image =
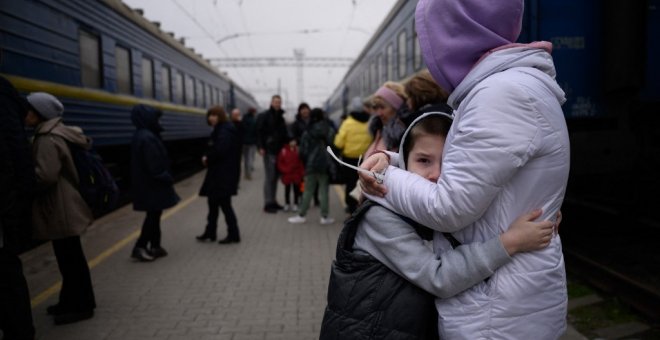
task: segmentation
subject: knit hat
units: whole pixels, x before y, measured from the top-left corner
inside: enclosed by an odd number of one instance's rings
[[[64,108],[62,103],[54,96],[48,93],[42,92],[35,92],[27,95],[27,100],[37,114],[46,120],[48,120],[62,116]]]
[[[352,98],[350,105],[350,111],[353,112],[362,112],[363,110],[363,100],[358,96],[356,96]]]
[[[420,0],[417,5],[415,16],[416,26],[422,53],[429,70],[433,77],[439,85],[451,93],[465,77],[483,54],[495,48],[515,42],[520,34],[523,14],[523,0]]]

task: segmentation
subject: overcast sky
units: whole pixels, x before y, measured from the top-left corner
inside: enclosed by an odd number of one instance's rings
[[[303,49],[306,57],[345,57],[356,58],[393,6],[396,0],[123,0],[130,7],[143,9],[145,17],[152,21],[160,21],[162,30],[174,32],[176,37],[186,37],[186,46],[192,47],[205,58],[246,57],[294,57],[294,49]],[[253,94],[262,107],[267,107],[279,84],[286,108],[290,112],[294,111],[301,100],[308,102],[312,106],[322,106],[349,68],[304,68],[303,73],[303,98],[298,98],[297,69],[293,67],[258,67],[254,68],[222,68],[239,85]],[[317,33],[295,33],[310,29]]]

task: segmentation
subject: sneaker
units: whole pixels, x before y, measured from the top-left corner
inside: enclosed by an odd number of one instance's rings
[[[290,206],[287,204],[284,205],[282,210],[285,212],[291,211],[290,210]]]
[[[291,207],[291,211],[294,212],[298,212],[299,208],[298,205],[294,204]]]
[[[304,223],[306,222],[306,218],[302,216],[298,215],[296,215],[288,218],[288,222],[295,224],[299,224]]]
[[[331,217],[321,217],[320,222],[320,224],[325,225],[331,224],[335,222],[335,219]]]
[[[155,260],[155,259],[149,252],[146,248],[136,247],[135,247],[132,252],[131,256],[132,258],[142,262],[150,262]]]

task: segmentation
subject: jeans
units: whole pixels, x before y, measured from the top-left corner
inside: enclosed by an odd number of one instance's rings
[[[305,216],[313,196],[315,190],[318,186],[321,211],[321,217],[327,217],[329,213],[328,202],[328,197],[329,179],[327,173],[311,173],[305,175],[304,181],[305,183],[305,190],[303,194],[302,207],[301,205],[300,216]]]
[[[294,183],[290,183],[290,184],[285,185],[285,204],[290,205],[288,204],[291,204],[290,196],[292,190],[293,192],[294,199],[292,203],[298,205],[300,200],[301,195],[300,188],[299,184]]]
[[[247,145],[243,145],[243,153],[244,169],[245,177],[249,179],[252,177],[252,173],[254,166],[254,162],[256,151],[256,145],[249,145],[245,144]]]
[[[264,188],[263,187],[265,205],[268,206],[276,203],[277,182],[279,175],[276,164],[277,155],[274,155],[266,153],[263,157],[264,167],[265,171]]]

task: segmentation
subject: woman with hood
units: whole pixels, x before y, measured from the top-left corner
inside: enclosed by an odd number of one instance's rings
[[[131,114],[132,122],[136,128],[131,147],[131,184],[134,210],[147,212],[142,227],[141,233],[133,249],[131,257],[139,261],[152,261],[159,257],[163,257],[168,254],[161,245],[161,234],[160,221],[163,210],[178,204],[179,197],[174,190],[174,180],[169,169],[170,163],[166,148],[162,141],[160,134],[163,130],[158,121],[162,115],[162,111],[147,105],[140,104],[133,107]]]
[[[37,188],[32,211],[33,237],[40,240],[51,240],[56,259],[62,276],[62,284],[58,303],[47,308],[47,313],[54,316],[54,324],[64,324],[92,318],[96,306],[89,268],[81,244],[80,236],[93,221],[92,213],[77,189],[79,178],[69,146],[91,149],[91,141],[85,136],[80,128],[67,126],[62,123],[63,105],[56,97],[44,92],[36,92],[26,96],[31,107],[25,119],[26,125],[35,128],[32,148],[35,164]]]
[[[450,93],[448,103],[455,111],[455,120],[448,135],[444,149],[442,173],[435,184],[425,181],[415,175],[388,165],[397,163],[398,155],[380,153],[363,163],[364,168],[385,172],[380,184],[371,177],[360,175],[367,196],[390,209],[436,230],[433,249],[440,255],[449,248],[439,240],[438,232],[450,232],[461,243],[483,242],[500,233],[522,212],[541,206],[543,212],[542,219],[555,219],[563,201],[569,170],[569,139],[561,105],[565,101],[564,93],[556,82],[550,42],[515,44],[521,29],[524,0],[509,0],[493,3],[483,0],[419,0],[416,11],[416,25],[425,62],[434,79]],[[555,235],[547,248],[519,255],[515,260],[503,266],[488,280],[453,298],[436,300],[441,338],[453,339],[558,339],[566,329],[567,296],[564,263],[559,235]]]
[[[241,144],[239,134],[234,124],[229,120],[225,111],[221,106],[213,106],[207,112],[207,121],[213,128],[208,147],[202,159],[202,163],[208,168],[204,181],[199,194],[208,198],[208,209],[207,223],[204,233],[196,237],[200,241],[208,240],[215,241],[217,237],[217,222],[221,208],[227,225],[227,236],[218,242],[222,244],[237,243],[241,241],[236,216],[231,204],[231,197],[237,194],[238,185],[240,177],[240,161],[241,153],[239,148]]]
[[[496,269],[512,260],[512,256],[516,253],[540,249],[548,245],[553,233],[553,222],[531,222],[541,214],[537,211],[518,217],[508,230],[486,241],[463,245],[454,243],[452,249],[437,257],[425,243],[432,235],[432,230],[370,201],[365,201],[346,223],[339,238],[337,256],[332,267],[328,293],[328,304],[325,311],[320,338],[324,340],[337,339],[361,339],[366,337],[408,339],[437,339],[437,315],[433,301],[434,296],[445,298],[453,296],[492,275]],[[435,182],[441,171],[442,148],[452,120],[449,114],[435,111],[427,113],[412,122],[404,134],[400,148],[400,168],[416,174],[431,182]],[[370,300],[368,304],[361,303],[366,297]],[[449,237],[447,242],[456,242]],[[350,295],[344,292],[350,288]]]

